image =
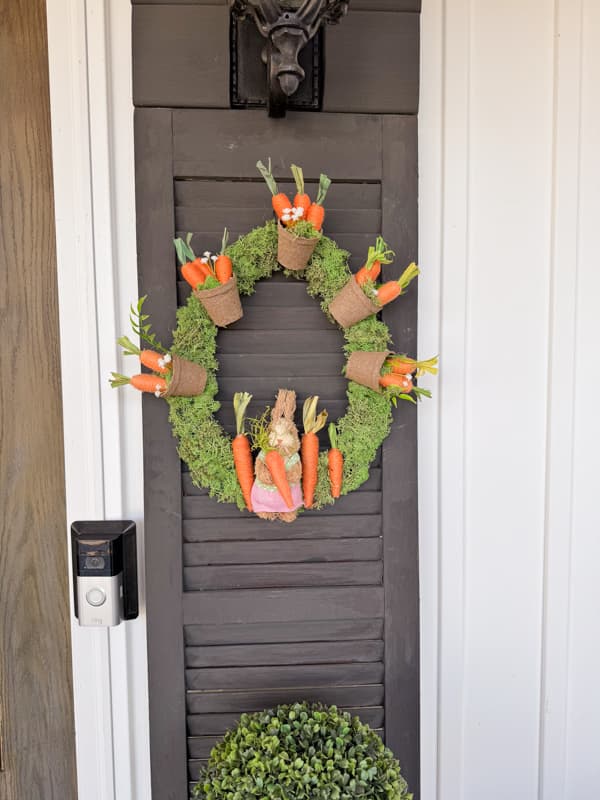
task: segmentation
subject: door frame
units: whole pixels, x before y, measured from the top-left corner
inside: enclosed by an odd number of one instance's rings
[[[60,323],[67,519],[130,518],[138,523],[138,564],[144,564],[141,398],[134,392],[113,392],[106,381],[110,370],[126,370],[115,339],[128,329],[128,305],[137,295],[131,40],[131,5],[123,0],[47,0],[48,36]],[[72,615],[72,655],[79,798],[87,800],[134,800],[151,797],[144,570],[140,570],[140,618],[109,630],[81,629]],[[419,293],[419,352],[439,352],[439,285],[441,185],[439,181],[443,136],[442,48],[444,0],[425,0],[421,23],[421,110],[419,118],[419,256],[430,267]],[[421,669],[421,798],[431,800],[437,796],[438,678],[438,504],[437,401],[419,410],[419,521]]]

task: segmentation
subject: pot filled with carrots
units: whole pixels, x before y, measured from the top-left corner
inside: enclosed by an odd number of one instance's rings
[[[393,400],[402,399],[415,403],[425,397],[431,397],[431,392],[416,385],[416,379],[426,374],[436,375],[438,371],[438,358],[434,357],[426,360],[418,360],[411,358],[404,354],[395,354],[388,351],[355,351],[349,356],[345,370],[346,378],[369,388],[376,392],[388,394]]]
[[[305,269],[310,260],[321,235],[325,215],[324,202],[332,181],[325,175],[321,174],[317,196],[314,203],[305,190],[303,170],[295,164],[290,167],[297,187],[293,203],[284,192],[280,192],[272,172],[270,158],[267,167],[259,160],[257,167],[272,194],[272,206],[278,222],[278,262],[286,269],[297,271]]]
[[[412,262],[397,280],[391,280],[379,285],[376,281],[381,272],[382,265],[391,264],[395,254],[388,247],[382,237],[378,237],[374,246],[369,248],[366,262],[356,274],[351,277],[330,303],[329,312],[342,328],[346,329],[368,317],[379,312],[383,307],[405,292],[409,284],[419,273],[418,266]]]
[[[204,307],[214,324],[220,327],[226,327],[244,316],[231,258],[226,252],[228,241],[228,232],[225,228],[220,252],[214,256],[207,250],[202,257],[196,257],[191,245],[192,234],[188,233],[185,240],[178,238],[173,241],[181,267],[182,276],[192,288],[195,296]]]

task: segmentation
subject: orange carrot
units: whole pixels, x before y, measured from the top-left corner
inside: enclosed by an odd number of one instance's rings
[[[304,432],[301,443],[302,481],[305,508],[311,508],[314,500],[314,493],[317,483],[319,448],[319,442],[317,434],[326,424],[327,410],[322,411],[317,417],[316,412],[319,396],[307,397],[303,407],[303,414]]]
[[[265,455],[265,462],[269,470],[275,486],[279,492],[290,511],[294,506],[291,490],[287,477],[284,459],[277,450],[272,449],[267,451]]]
[[[194,262],[188,262],[183,265],[181,269],[182,275],[184,279],[194,289],[199,285],[203,284],[206,276],[202,268]]]
[[[343,456],[337,445],[337,431],[335,426],[332,422],[328,428],[331,445],[331,447],[328,453],[328,470],[332,497],[337,498],[340,496],[343,482],[343,469],[344,461]]]
[[[416,362],[412,359],[401,357],[394,357],[388,359],[386,363],[391,369],[393,373],[403,375],[409,375],[415,372],[416,368]]]
[[[153,371],[165,375],[171,368],[171,356],[168,354],[161,354],[152,350],[145,349],[140,352],[140,362]]]
[[[289,198],[283,193],[279,191],[275,180],[272,174],[271,160],[269,157],[268,168],[260,161],[257,162],[257,167],[264,179],[272,194],[272,206],[278,219],[283,216],[284,211],[291,208],[291,204]]]
[[[291,170],[296,184],[297,192],[294,198],[294,206],[298,208],[302,208],[304,212],[303,218],[306,219],[306,217],[311,205],[311,201],[309,195],[305,192],[303,170],[299,167],[295,165],[291,165]]]
[[[252,398],[251,394],[245,393],[235,393],[233,400],[237,434],[232,443],[232,449],[237,478],[248,510],[252,512],[251,492],[254,478],[253,462],[249,440],[244,430],[244,417],[248,406]]]
[[[356,273],[355,278],[356,282],[361,286],[370,281],[375,281],[380,273],[382,264],[388,264],[392,263],[394,252],[388,248],[382,237],[378,237],[375,246],[369,247],[367,260],[364,266]]]
[[[222,284],[227,283],[231,278],[233,274],[233,266],[231,258],[224,253],[228,242],[228,233],[227,228],[225,228],[223,237],[221,250],[214,264],[216,279]]]
[[[410,393],[413,389],[413,383],[410,375],[403,375],[391,373],[381,376],[379,379],[379,385],[385,388],[392,387],[401,389],[406,394]]]
[[[110,384],[114,388],[129,384],[143,392],[151,392],[160,397],[163,395],[167,388],[167,384],[164,378],[148,373],[136,375],[130,377],[113,372],[111,374]]]
[[[320,231],[322,228],[325,216],[325,209],[322,207],[329,188],[331,184],[331,180],[325,175],[321,173],[320,178],[318,194],[315,202],[311,204],[306,216],[307,221],[311,222],[316,230]]]
[[[384,306],[402,294],[412,280],[419,274],[419,270],[414,262],[409,265],[400,278],[396,281],[390,281],[380,286],[377,292],[377,298],[380,304]]]

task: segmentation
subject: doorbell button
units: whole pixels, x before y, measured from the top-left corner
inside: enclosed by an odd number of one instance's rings
[[[87,591],[86,595],[86,599],[91,606],[98,607],[104,604],[106,600],[106,594],[101,588],[95,587]]]

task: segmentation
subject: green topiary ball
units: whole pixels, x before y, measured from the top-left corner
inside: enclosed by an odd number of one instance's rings
[[[206,800],[269,800],[273,798],[284,800],[316,799],[329,800],[350,800],[357,797],[372,798],[376,800],[411,800],[406,783],[401,774],[398,761],[369,726],[332,706],[304,703],[296,703],[261,712],[242,715],[238,724],[211,752],[210,758],[194,790],[194,796]]]

